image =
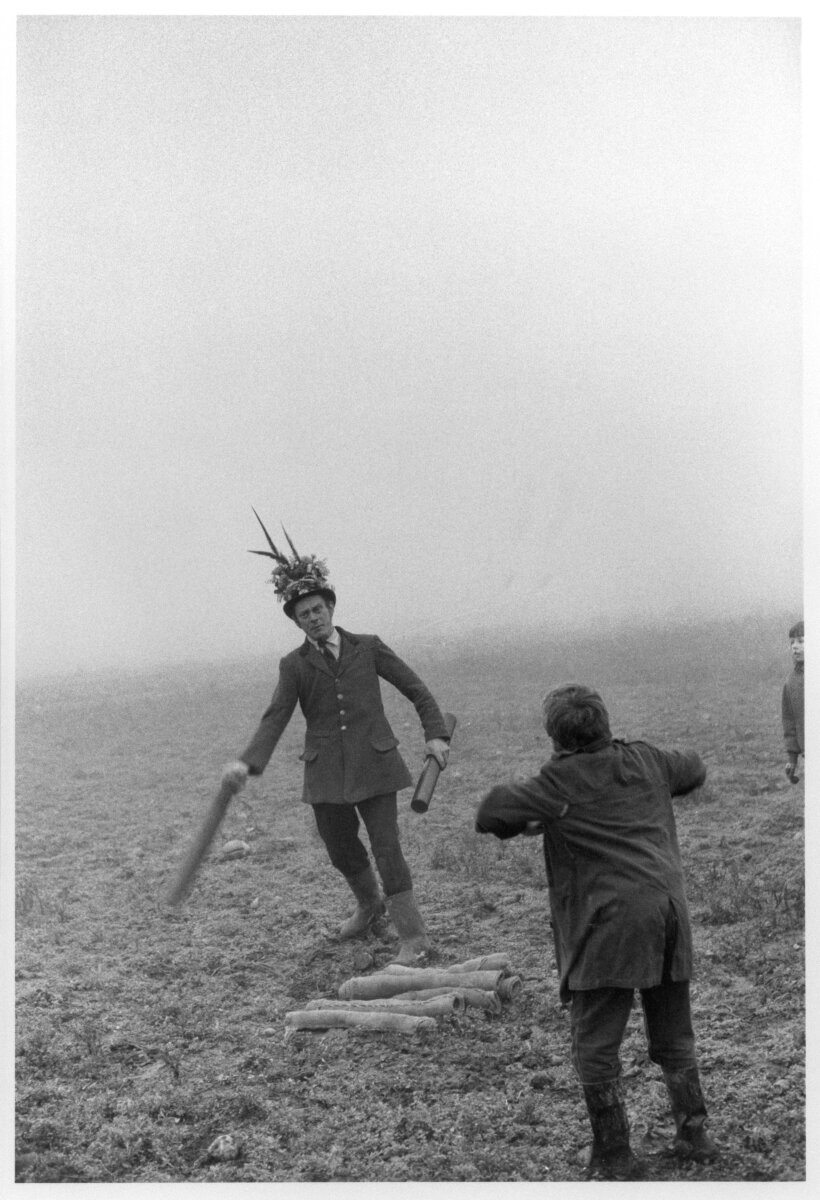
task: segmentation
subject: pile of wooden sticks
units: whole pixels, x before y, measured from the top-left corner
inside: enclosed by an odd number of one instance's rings
[[[348,979],[339,987],[339,999],[318,999],[309,1001],[305,1009],[286,1013],[285,1022],[289,1030],[356,1028],[411,1033],[434,1029],[441,1023],[439,1018],[460,1014],[471,1007],[493,1014],[501,1013],[504,1002],[514,999],[521,989],[522,981],[513,971],[509,958],[502,954],[492,954],[441,968],[410,967],[392,963],[373,975]]]

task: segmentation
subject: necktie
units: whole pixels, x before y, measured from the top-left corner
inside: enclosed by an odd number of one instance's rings
[[[337,660],[326,640],[319,643],[320,651],[323,656],[334,673],[335,674],[337,667]]]

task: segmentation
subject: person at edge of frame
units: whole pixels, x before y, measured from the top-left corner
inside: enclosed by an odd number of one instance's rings
[[[561,1002],[570,1007],[572,1061],[583,1091],[593,1136],[588,1179],[626,1180],[643,1178],[646,1170],[630,1147],[628,1119],[620,1085],[620,1049],[635,991],[639,988],[650,1059],[662,1068],[677,1132],[672,1149],[678,1156],[701,1162],[714,1160],[719,1151],[706,1130],[707,1112],[699,1078],[688,989],[692,971],[692,941],[672,800],[703,785],[706,769],[697,753],[661,750],[643,741],[613,739],[607,710],[598,692],[580,684],[567,684],[548,692],[541,709],[554,752],[535,777],[524,782],[495,786],[484,796],[477,811],[475,828],[503,839],[522,834],[542,834]]]
[[[781,713],[783,734],[787,759],[785,772],[791,783],[795,784],[799,781],[798,768],[798,760],[801,755],[805,756],[804,707],[804,621],[800,620],[791,627],[788,635],[793,667],[783,687],[781,701]]]
[[[329,581],[326,562],[313,555],[300,556],[285,532],[292,555],[288,556],[277,549],[257,514],[271,551],[250,551],[276,560],[270,579],[285,613],[306,634],[303,644],[280,660],[278,681],[273,697],[246,749],[223,769],[222,782],[239,791],[249,777],[262,774],[298,703],[306,719],[303,801],[312,806],[318,830],[333,866],[344,876],[356,900],[355,912],[339,927],[338,936],[344,940],[364,933],[386,908],[401,941],[395,962],[416,966],[430,957],[432,946],[414,895],[411,873],[400,844],[397,816],[397,792],[413,783],[383,708],[379,679],[385,679],[413,703],[423,726],[426,757],[433,756],[443,769],[449,756],[449,738],[443,716],[429,689],[407,664],[375,635],[350,633],[334,624],[336,593]],[[364,823],[384,893],[384,898],[360,834],[360,820]]]

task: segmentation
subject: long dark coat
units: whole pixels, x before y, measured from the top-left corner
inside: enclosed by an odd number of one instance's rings
[[[351,634],[339,629],[343,649],[335,672],[308,640],[280,661],[278,685],[254,735],[240,759],[248,764],[250,775],[261,775],[298,703],[306,719],[303,802],[310,803],[354,804],[371,797],[407,788],[412,780],[384,711],[379,680],[388,681],[414,704],[422,723],[425,740],[449,737],[441,711],[423,681],[375,635]]]
[[[609,987],[644,988],[660,984],[666,945],[667,915],[671,904],[679,926],[671,964],[671,978],[676,981],[690,979],[692,967],[692,941],[671,797],[686,794],[703,783],[706,772],[698,754],[663,751],[646,743],[612,740],[580,752],[555,754],[528,783],[494,787],[483,799],[476,818],[476,830],[507,838],[523,833],[528,822],[541,822],[561,999],[566,1004],[572,991]]]
[[[781,705],[783,733],[787,753],[794,755],[804,754],[805,744],[804,721],[804,688],[805,678],[803,665],[792,670],[783,688]]]

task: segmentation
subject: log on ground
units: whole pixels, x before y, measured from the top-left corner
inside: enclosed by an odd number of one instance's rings
[[[416,993],[410,993],[403,997],[394,997],[366,1000],[362,999],[342,1000],[319,998],[307,1002],[306,1010],[312,1011],[326,1009],[370,1012],[374,1011],[397,1012],[412,1015],[436,1017],[462,1013],[467,1005],[466,999],[461,995],[451,992],[443,992],[438,996],[418,999]]]
[[[415,1016],[394,1012],[376,1011],[368,1012],[345,1010],[323,1009],[321,1010],[296,1010],[285,1014],[285,1024],[292,1029],[309,1030],[336,1028],[361,1028],[410,1034],[428,1030],[433,1030],[438,1027],[435,1018],[427,1016]]]
[[[337,991],[340,999],[374,999],[388,997],[404,992],[434,987],[446,987],[454,990],[473,988],[494,992],[502,978],[501,971],[452,973],[433,969],[415,968],[408,973],[385,971],[369,976],[352,978],[342,983]]]
[[[523,986],[521,978],[516,975],[512,975],[501,980],[498,986],[497,991],[498,996],[503,1000],[512,1000],[519,994]]]
[[[451,972],[468,972],[490,970],[501,970],[505,976],[513,973],[511,958],[502,953],[495,953],[486,956],[473,958],[460,963],[448,964],[445,969]]]
[[[501,1013],[503,1008],[502,1001],[499,995],[493,992],[477,989],[458,989],[454,992],[449,989],[436,988],[398,994],[393,999],[397,1000],[408,999],[415,997],[432,999],[440,995],[457,995],[467,1007],[474,1007],[497,1015]]]

